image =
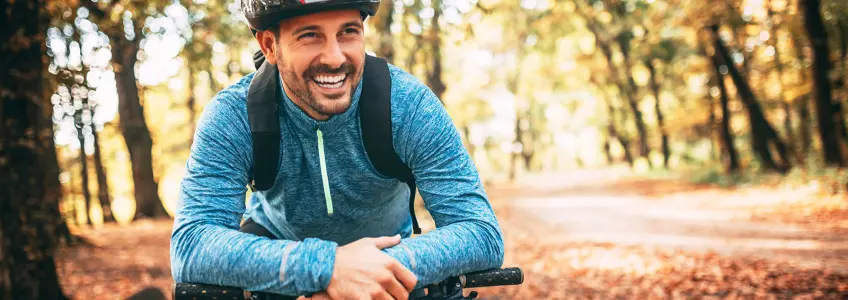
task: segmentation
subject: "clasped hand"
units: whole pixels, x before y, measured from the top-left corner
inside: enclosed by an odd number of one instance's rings
[[[417,283],[417,277],[408,269],[392,257],[380,250],[399,244],[401,239],[399,235],[388,237],[366,238],[361,239],[337,249],[332,278],[326,291],[316,293],[310,298],[302,297],[298,299],[329,300],[346,300],[350,299],[361,300],[381,300],[385,299],[406,300]]]

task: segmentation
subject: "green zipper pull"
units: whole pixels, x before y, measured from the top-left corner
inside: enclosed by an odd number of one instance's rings
[[[326,168],[326,164],[324,150],[323,139],[323,135],[320,129],[316,128],[317,132],[319,153],[321,172],[326,203],[328,215],[331,216],[333,212],[332,200],[329,188],[328,178]]]

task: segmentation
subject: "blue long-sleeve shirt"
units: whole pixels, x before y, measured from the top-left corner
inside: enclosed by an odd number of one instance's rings
[[[401,160],[412,169],[420,193],[438,228],[412,238],[408,199],[410,191],[405,183],[378,174],[369,162],[360,134],[358,103],[362,87],[360,81],[348,110],[325,121],[317,121],[309,117],[285,95],[280,108],[281,140],[281,161],[275,185],[267,191],[254,193],[246,206],[245,197],[253,162],[251,137],[247,117],[246,97],[253,73],[218,93],[206,107],[199,121],[183,181],[171,239],[170,257],[174,281],[223,285],[290,295],[301,295],[326,290],[332,276],[336,248],[364,237],[402,235],[401,244],[382,250],[411,270],[418,278],[418,287],[458,274],[502,266],[504,250],[502,234],[475,167],[449,115],[432,91],[406,72],[390,64],[393,145]],[[281,239],[275,240],[238,232],[242,217],[249,217]],[[324,190],[318,140],[322,143],[328,187]],[[327,193],[331,196],[332,215],[328,214]]]

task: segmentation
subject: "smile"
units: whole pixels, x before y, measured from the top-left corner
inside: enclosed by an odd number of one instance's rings
[[[348,74],[341,74],[339,75],[320,75],[313,78],[317,85],[323,88],[329,89],[333,89],[340,88],[343,84]]]

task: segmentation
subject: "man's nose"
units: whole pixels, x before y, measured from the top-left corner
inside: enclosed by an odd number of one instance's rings
[[[323,64],[335,69],[340,67],[346,60],[341,48],[337,40],[333,38],[334,39],[329,39],[322,50],[320,61]]]

